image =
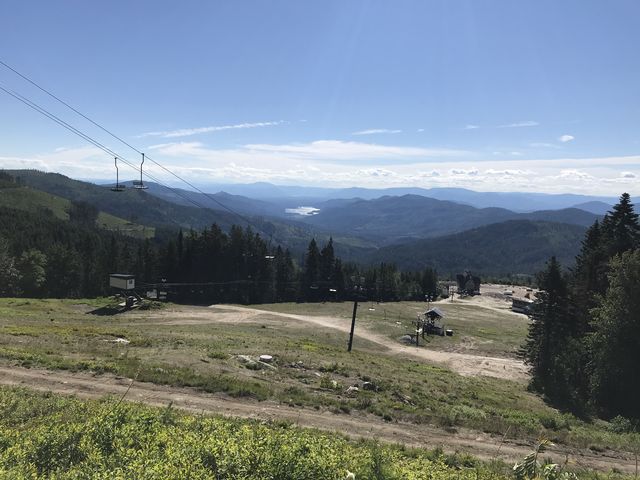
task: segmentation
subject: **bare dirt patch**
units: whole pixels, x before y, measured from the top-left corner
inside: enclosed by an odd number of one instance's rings
[[[523,381],[528,378],[527,368],[522,361],[511,358],[491,357],[464,353],[440,351],[403,345],[385,336],[371,331],[359,325],[356,329],[356,336],[365,339],[382,347],[390,354],[406,356],[440,364],[460,374],[469,376],[484,375],[498,378]],[[258,315],[269,315],[313,324],[347,333],[350,329],[350,322],[340,318],[274,312],[239,306],[226,306],[222,307],[212,306],[210,310],[210,316],[207,320],[206,314],[202,314],[201,321],[229,322],[238,321],[254,321]],[[188,318],[184,321],[192,321]]]

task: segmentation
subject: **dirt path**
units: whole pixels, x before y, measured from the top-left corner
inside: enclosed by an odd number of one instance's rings
[[[290,407],[273,402],[262,402],[232,398],[222,394],[207,394],[194,389],[164,386],[141,382],[132,382],[128,379],[107,375],[94,376],[90,374],[0,366],[0,385],[23,386],[37,390],[76,395],[82,398],[98,398],[108,395],[122,396],[130,388],[125,400],[156,406],[167,406],[171,401],[174,407],[193,412],[265,420],[288,420],[300,426],[338,432],[354,437],[375,438],[385,442],[404,444],[410,446],[430,448],[442,447],[447,452],[465,452],[486,460],[496,458],[512,463],[532,451],[532,445],[507,440],[501,444],[502,439],[482,433],[465,430],[449,432],[427,426],[402,423],[385,422],[378,417],[362,414],[338,415],[330,412]],[[608,472],[613,468],[632,474],[636,466],[631,455],[610,451],[604,452],[580,451],[557,446],[549,455],[562,463],[567,455],[575,466]]]
[[[359,325],[356,329],[356,336],[367,340],[381,346],[391,354],[408,356],[441,364],[462,375],[471,376],[482,375],[505,379],[518,380],[526,380],[528,376],[527,369],[523,362],[516,359],[484,356],[464,353],[439,351],[400,344],[385,336],[371,331]],[[255,316],[267,314],[273,316],[290,319],[313,324],[347,333],[350,329],[350,322],[340,318],[282,313],[237,306],[210,306],[211,320],[220,321],[248,321],[254,317],[247,317],[247,313],[251,313]],[[237,318],[229,317],[231,312],[237,312]],[[186,319],[185,322],[192,322],[194,319]]]

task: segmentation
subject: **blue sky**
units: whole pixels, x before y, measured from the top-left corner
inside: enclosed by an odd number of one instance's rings
[[[198,183],[270,181],[274,183],[334,186],[462,186],[478,190],[568,192],[616,195],[625,190],[640,195],[640,56],[639,1],[474,1],[260,1],[110,2],[5,0],[1,6],[0,59],[18,69],[167,166]],[[0,168],[28,167],[57,171],[79,178],[105,179],[113,175],[111,161],[105,154],[0,92]],[[58,105],[7,70],[0,67],[0,84],[28,96],[135,162],[137,155]]]

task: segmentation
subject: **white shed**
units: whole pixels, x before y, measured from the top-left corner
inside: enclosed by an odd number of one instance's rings
[[[109,283],[110,287],[122,290],[131,290],[135,289],[135,276],[126,274],[110,274]]]

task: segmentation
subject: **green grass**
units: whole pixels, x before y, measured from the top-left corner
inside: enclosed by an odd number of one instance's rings
[[[187,414],[174,410],[169,404],[164,408],[153,408],[106,398],[99,401],[83,401],[70,397],[29,391],[25,389],[0,387],[0,478],[25,479],[133,478],[142,480],[161,479],[289,480],[344,479],[349,470],[360,480],[504,480],[512,478],[509,466],[497,461],[485,463],[464,454],[444,454],[432,445],[425,445],[425,449],[414,449],[362,440],[354,441],[340,435],[295,427],[287,422],[264,422]],[[605,477],[593,472],[584,472],[584,478],[596,480]],[[621,475],[607,473],[606,479],[624,479]]]
[[[155,228],[143,225],[136,224],[123,219],[104,212],[100,212],[96,221],[96,223],[99,227],[107,230],[116,231],[122,234],[137,238],[153,238],[155,235]]]
[[[446,328],[454,330],[454,337],[429,336],[426,342],[428,348],[446,351],[458,351],[495,356],[513,357],[526,335],[529,321],[525,315],[515,315],[507,310],[502,312],[473,305],[464,300],[457,299],[453,302],[445,301],[431,304],[442,310],[446,315],[444,322]],[[359,304],[357,315],[357,326],[363,326],[396,340],[405,333],[411,332],[416,328],[412,323],[418,315],[426,310],[426,304],[422,302],[402,302],[386,303],[364,302]],[[334,317],[351,320],[353,304],[349,302],[328,302],[305,304],[292,303],[257,305],[253,307],[275,312]]]
[[[53,395],[35,393],[19,389],[0,388],[0,477],[15,479],[51,478],[62,479],[95,478],[176,479],[241,479],[245,480],[344,479],[348,469],[359,479],[381,480],[430,478],[436,480],[507,479],[507,466],[497,463],[486,465],[466,455],[445,455],[439,450],[410,449],[364,441],[351,441],[345,437],[294,427],[285,422],[269,423],[182,414],[168,407],[160,409],[125,403],[119,404],[114,400],[84,401]]]
[[[543,436],[555,441],[579,447],[628,449],[637,437],[614,433],[605,422],[585,422],[552,409],[539,397],[527,391],[522,383],[485,377],[464,377],[440,367],[386,354],[380,346],[358,337],[353,353],[346,353],[346,334],[263,313],[247,321],[215,323],[216,310],[201,307],[179,307],[170,305],[160,310],[136,311],[109,317],[86,313],[106,304],[106,300],[44,300],[0,299],[0,357],[4,363],[52,369],[83,370],[115,374],[161,384],[191,386],[210,392],[226,392],[233,396],[275,400],[290,405],[331,411],[347,415],[354,410],[368,412],[390,421],[405,421],[451,428],[463,427],[531,441]],[[265,353],[275,355],[275,370],[243,361],[241,355],[253,358]],[[344,393],[349,385],[362,385],[366,380],[378,386],[378,391],[360,391],[354,395]],[[327,307],[336,311],[349,305],[332,304]],[[112,342],[118,337],[130,340],[125,345]],[[170,324],[177,318],[191,323],[182,325]],[[409,304],[398,304],[396,308],[414,308]],[[203,323],[212,314],[213,320]]]
[[[35,212],[41,209],[47,209],[51,211],[55,217],[64,220],[68,220],[69,216],[67,212],[70,202],[66,199],[37,190],[26,187],[13,187],[11,188],[0,188],[0,206],[31,212]]]

